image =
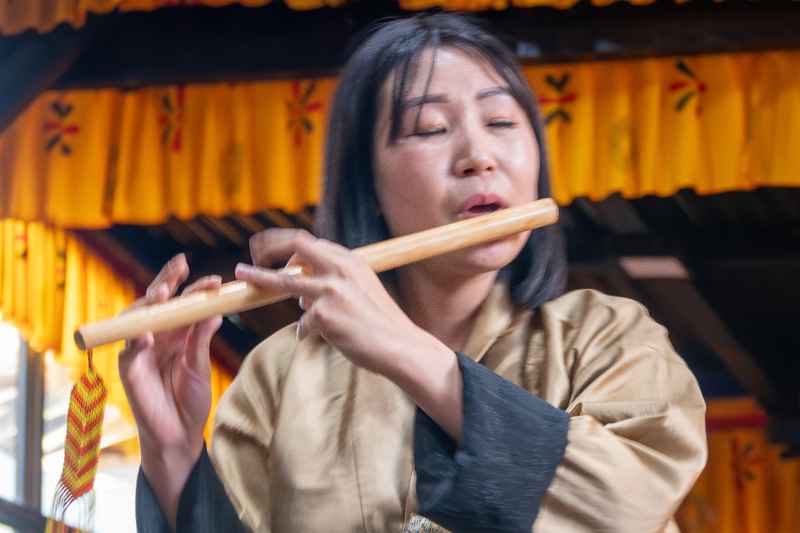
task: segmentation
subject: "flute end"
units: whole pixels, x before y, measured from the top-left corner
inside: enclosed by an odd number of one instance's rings
[[[75,343],[78,347],[78,348],[83,351],[87,350],[85,340],[80,330],[76,330],[74,333],[74,339]]]

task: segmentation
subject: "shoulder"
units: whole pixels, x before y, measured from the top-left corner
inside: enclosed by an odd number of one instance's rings
[[[287,372],[299,344],[296,335],[296,323],[292,323],[280,329],[254,347],[245,358],[237,376],[237,380],[241,377],[257,379],[279,379]]]
[[[589,288],[570,292],[543,305],[540,309],[541,319],[546,330],[552,333],[559,333],[576,345],[606,347],[613,345],[634,345],[649,346],[657,351],[673,352],[666,329],[652,318],[644,305],[632,299],[608,295]]]
[[[567,293],[544,304],[541,309],[543,313],[547,313],[573,325],[583,322],[587,316],[593,315],[604,314],[611,312],[624,315],[634,315],[647,314],[646,308],[640,303],[632,299],[609,295],[593,289],[579,289]]]

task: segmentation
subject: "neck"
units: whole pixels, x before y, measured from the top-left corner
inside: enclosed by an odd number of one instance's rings
[[[466,343],[472,324],[479,308],[489,293],[496,279],[497,271],[492,271],[476,276],[461,278],[432,276],[422,265],[413,265],[399,271],[397,277],[397,289],[401,307],[413,322],[436,337],[452,350],[461,351]]]

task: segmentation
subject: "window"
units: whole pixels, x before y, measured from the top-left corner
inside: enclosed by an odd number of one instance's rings
[[[18,331],[8,323],[0,322],[0,498],[12,501],[18,502],[17,485],[17,442],[19,428],[17,422],[19,407],[17,398],[19,394],[19,366],[21,343]]]

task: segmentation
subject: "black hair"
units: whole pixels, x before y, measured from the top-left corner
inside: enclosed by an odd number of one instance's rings
[[[451,48],[468,53],[492,66],[508,85],[509,91],[528,116],[537,140],[539,152],[538,198],[549,197],[551,193],[549,170],[543,127],[536,99],[522,74],[514,54],[498,39],[464,16],[450,13],[429,14],[382,23],[370,30],[344,67],[333,101],[328,124],[323,198],[317,211],[316,235],[352,248],[391,238],[389,230],[379,211],[375,187],[374,158],[375,129],[379,114],[381,88],[391,74],[396,71],[391,92],[390,143],[397,139],[403,102],[410,83],[414,79],[419,58],[426,49]],[[563,293],[566,281],[566,254],[561,227],[555,225],[533,231],[518,256],[499,273],[509,280],[513,302],[533,309]]]

